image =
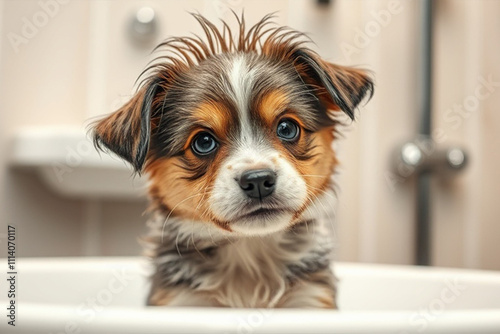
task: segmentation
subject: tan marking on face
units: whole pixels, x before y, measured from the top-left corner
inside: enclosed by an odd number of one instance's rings
[[[298,222],[302,214],[312,202],[326,190],[330,183],[330,177],[337,163],[333,149],[331,147],[334,137],[332,128],[326,128],[310,135],[312,138],[312,145],[314,148],[310,153],[315,156],[312,159],[303,161],[295,158],[282,143],[275,143],[276,148],[282,152],[282,156],[293,166],[305,181],[307,188],[307,198],[302,207],[296,211],[292,219],[292,224]],[[293,145],[305,145],[305,138],[301,135],[300,139]],[[303,132],[301,128],[301,133]]]
[[[202,132],[203,132],[203,128],[197,128],[191,132],[188,137],[183,147],[183,150],[187,150],[190,149],[190,146],[195,136]]]
[[[197,120],[196,124],[203,127],[211,129],[218,138],[223,139],[228,137],[230,127],[229,123],[231,119],[229,109],[222,103],[209,101],[201,103],[194,111],[193,116]]]
[[[188,181],[184,179],[188,175],[184,169],[180,167],[181,163],[178,158],[157,159],[146,166],[146,170],[149,174],[151,184],[149,192],[152,200],[158,202],[153,204],[159,206],[163,206],[171,210],[175,210],[171,213],[175,216],[178,216],[190,219],[200,219],[199,211],[193,209],[197,207],[202,196],[204,186],[203,182],[192,182],[192,184],[188,184]]]
[[[278,115],[286,110],[286,108],[289,102],[289,98],[286,92],[282,90],[273,90],[262,97],[257,106],[260,117],[261,117],[268,128],[272,128],[277,120]]]
[[[316,156],[310,161],[299,161],[297,165],[300,174],[304,176],[309,190],[316,194],[318,192],[313,190],[316,188],[323,190],[328,186],[329,181],[337,162],[332,146],[334,138],[333,130],[330,128],[326,128],[312,134],[313,140],[312,144],[314,148],[312,153]]]
[[[224,158],[227,154],[226,149],[220,148],[213,159],[209,161],[202,161],[207,158],[198,158],[189,148],[185,153],[185,158],[188,162],[189,167],[194,167],[207,162],[208,167],[204,175],[194,180],[185,179],[192,174],[184,168],[184,164],[181,158],[175,157],[159,159],[149,162],[145,169],[149,176],[151,183],[149,193],[154,206],[158,208],[167,208],[172,211],[171,216],[210,222],[216,226],[227,231],[231,231],[228,225],[221,222],[214,216],[209,207],[208,200],[221,165]]]

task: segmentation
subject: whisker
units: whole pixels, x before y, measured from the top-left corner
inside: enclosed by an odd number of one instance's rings
[[[321,175],[317,174],[319,175],[313,174],[299,174],[302,176],[308,177],[312,177],[325,178],[329,176],[330,175]]]
[[[180,235],[179,231],[176,236],[175,245],[177,251],[180,257],[182,257],[182,255],[179,248],[178,244],[178,240]],[[163,235],[162,233],[162,237],[163,239]]]
[[[332,200],[337,201],[337,198],[333,196],[333,195],[328,192],[329,189],[323,189],[319,188],[309,185],[307,186],[315,190],[317,190],[326,195],[330,197]]]
[[[209,192],[207,190],[208,186],[208,184],[204,189],[203,187],[203,192],[204,194],[200,200],[196,208],[195,207],[195,211],[198,210],[201,205],[203,201],[205,196],[204,195]]]
[[[313,193],[309,190],[308,191],[314,199],[313,202],[312,202],[315,207],[316,208],[317,208],[315,204],[314,203],[317,199],[317,201],[321,206],[327,217],[332,228],[333,237],[336,239],[337,239],[337,235],[335,227],[333,221],[334,223],[334,219],[331,217],[330,212],[330,211],[326,209],[318,195]],[[326,190],[322,190],[323,193],[325,194],[329,194]]]
[[[214,239],[212,234],[211,229],[208,225],[203,226],[206,228],[204,229],[207,229],[213,244],[216,245],[217,245],[217,244]]]
[[[197,196],[201,196],[202,194],[203,193],[200,193],[193,195],[186,198],[180,202],[176,204],[172,210],[170,210],[170,211],[164,222],[162,226],[161,235],[161,241],[163,244],[164,238],[164,230],[166,225],[174,210],[181,204],[192,198],[196,197]]]
[[[191,240],[193,244],[193,246],[196,251],[201,257],[205,259],[205,256],[201,253],[197,247],[195,242],[194,239],[194,220],[192,221],[191,230],[192,230],[191,234],[191,238],[189,239],[188,240],[186,245],[188,249],[189,245],[189,240]]]

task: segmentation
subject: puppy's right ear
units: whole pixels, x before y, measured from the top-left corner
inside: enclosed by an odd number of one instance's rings
[[[164,90],[160,84],[160,80],[156,79],[146,83],[133,97],[133,98],[118,110],[96,123],[93,127],[93,138],[95,146],[102,151],[109,150],[113,152],[131,164],[134,168],[136,172],[140,173],[145,163],[149,148],[151,133],[151,121],[153,113],[157,112],[155,109],[155,97]]]

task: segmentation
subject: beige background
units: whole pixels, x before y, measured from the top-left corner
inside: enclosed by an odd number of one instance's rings
[[[337,180],[340,187],[336,221],[337,260],[411,264],[414,256],[415,187],[412,180],[395,180],[391,165],[391,154],[398,145],[415,136],[418,125],[418,1],[334,0],[330,6],[319,6],[311,0],[242,1],[238,0],[188,1],[64,1],[46,23],[16,48],[11,41],[13,34],[21,35],[25,20],[31,21],[42,9],[41,4],[56,0],[28,1],[0,0],[0,195],[0,241],[5,241],[6,224],[15,224],[18,232],[18,255],[23,256],[132,255],[141,253],[135,238],[145,231],[144,201],[119,201],[92,199],[65,198],[50,191],[32,171],[13,168],[8,163],[9,142],[20,128],[28,126],[80,126],[92,118],[113,110],[131,94],[134,80],[151,58],[151,45],[142,47],[132,43],[127,31],[131,15],[142,5],[149,5],[156,9],[160,26],[158,41],[169,35],[177,35],[200,31],[186,11],[197,11],[211,18],[231,18],[229,7],[239,12],[244,7],[248,23],[255,22],[268,12],[279,11],[277,21],[309,33],[326,59],[342,64],[363,66],[374,72],[376,79],[375,97],[361,110],[359,120],[344,130],[344,138],[336,144],[342,163]],[[476,105],[469,105],[482,78],[500,81],[500,19],[500,0],[437,0],[435,18],[433,128],[439,132],[439,145],[461,144],[470,154],[470,164],[464,172],[449,181],[434,180],[432,187],[433,255],[435,265],[479,268],[500,270],[500,205],[500,154],[499,115],[500,87],[496,87]],[[98,226],[100,233],[88,235],[89,226]],[[462,113],[452,108],[462,105]]]

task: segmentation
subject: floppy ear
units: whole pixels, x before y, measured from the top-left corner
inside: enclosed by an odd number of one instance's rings
[[[316,94],[329,110],[342,110],[354,121],[354,110],[367,94],[370,99],[373,94],[374,86],[373,82],[366,72],[362,70],[333,64],[327,62],[323,60],[317,55],[299,48],[294,54],[295,62],[294,64],[298,72],[306,83],[313,86],[316,90]]]
[[[130,163],[134,168],[136,172],[140,173],[145,162],[149,148],[151,132],[151,121],[154,110],[153,102],[155,97],[162,88],[158,80],[152,80],[141,88],[131,100],[118,110],[95,124],[93,128],[93,138],[96,148],[104,151],[108,149]]]

